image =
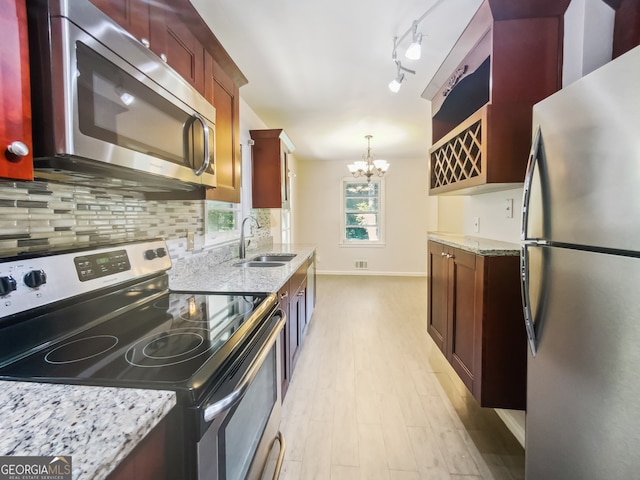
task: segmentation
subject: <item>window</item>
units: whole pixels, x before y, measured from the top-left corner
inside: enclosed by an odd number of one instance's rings
[[[377,179],[370,182],[344,179],[342,191],[343,197],[342,205],[343,245],[382,245],[384,240],[383,231],[384,225],[383,204],[384,200],[383,193],[383,179]]]
[[[221,243],[239,238],[240,220],[241,213],[240,204],[215,201],[205,201],[206,221],[206,229],[207,243]]]

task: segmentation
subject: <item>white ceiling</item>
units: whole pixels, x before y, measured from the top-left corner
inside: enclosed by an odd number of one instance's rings
[[[403,159],[426,158],[429,146],[429,104],[420,95],[479,6],[480,0],[190,0],[249,81],[240,91],[242,98],[270,128],[283,128],[296,146],[295,157],[312,160],[344,160],[345,164],[358,159],[366,149],[365,134],[372,134],[371,147],[377,157],[392,162]],[[398,46],[398,57],[404,66],[417,71],[415,75],[407,74],[400,91],[394,95],[387,86],[396,74],[396,67],[391,58],[394,36],[401,36],[429,9],[418,30],[423,33],[422,58],[416,62],[406,59],[403,54],[410,41],[411,34]]]

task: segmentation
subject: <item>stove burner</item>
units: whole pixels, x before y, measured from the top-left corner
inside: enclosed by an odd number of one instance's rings
[[[71,341],[55,348],[45,356],[45,361],[51,364],[63,364],[79,362],[102,354],[110,350],[117,345],[118,341],[117,337],[109,335],[96,335]]]
[[[197,349],[205,341],[201,334],[185,332],[183,333],[162,334],[143,347],[142,352],[145,357],[153,359],[167,359],[177,357],[181,355],[185,355]]]
[[[147,368],[170,366],[188,361],[205,354],[213,348],[213,344],[207,344],[201,334],[190,329],[175,329],[168,333],[154,334],[141,339],[129,347],[125,355],[126,361],[133,366]]]

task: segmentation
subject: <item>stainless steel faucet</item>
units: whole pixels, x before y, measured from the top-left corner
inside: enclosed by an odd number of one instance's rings
[[[245,233],[245,224],[247,220],[253,220],[257,228],[262,228],[258,222],[253,216],[248,216],[243,219],[241,226],[241,230],[239,248],[239,259],[245,259],[246,254]]]

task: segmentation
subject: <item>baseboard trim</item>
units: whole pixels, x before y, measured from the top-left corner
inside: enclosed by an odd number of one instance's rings
[[[338,275],[367,276],[401,276],[422,277],[426,277],[426,272],[395,272],[373,271],[364,270],[362,271],[328,271],[318,269],[316,272],[319,275]]]
[[[508,410],[500,409],[495,409],[497,414],[514,436],[521,445],[525,448],[525,425]]]

